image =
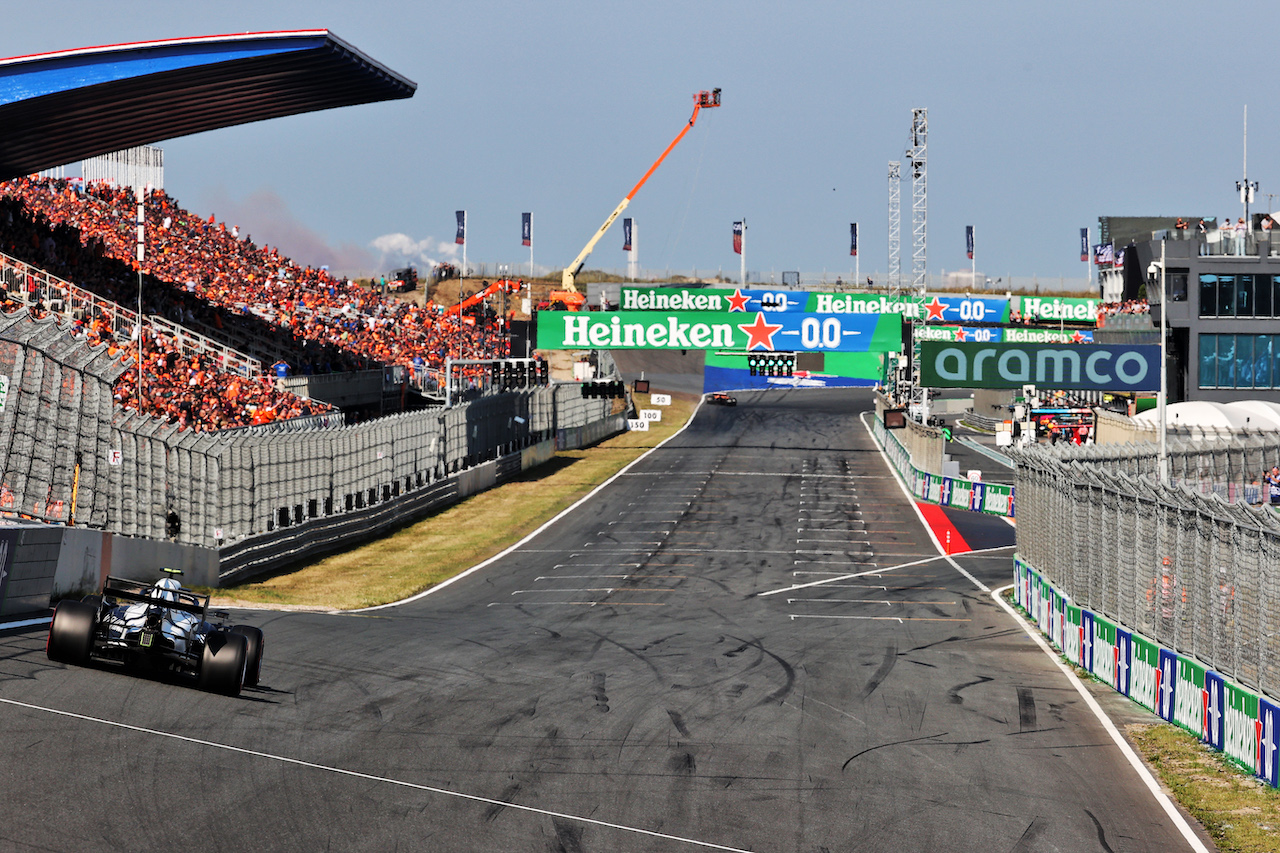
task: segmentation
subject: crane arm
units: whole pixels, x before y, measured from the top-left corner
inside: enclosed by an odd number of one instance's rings
[[[576,293],[575,278],[598,242],[612,225],[616,219],[627,207],[636,194],[696,122],[700,109],[704,106],[712,107],[720,105],[720,89],[715,89],[712,93],[702,92],[695,96],[695,104],[693,112],[687,123],[632,189],[608,217],[571,264],[565,268],[562,274],[562,289]]]

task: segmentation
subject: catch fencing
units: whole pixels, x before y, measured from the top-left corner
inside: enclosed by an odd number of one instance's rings
[[[1270,509],[1233,503],[1185,484],[1162,486],[1154,475],[1155,446],[1102,454],[1086,449],[1060,450],[1036,447],[1009,451],[1016,464],[1019,555],[1067,596],[1073,605],[1093,611],[1159,644],[1200,661],[1218,673],[1273,696],[1280,695],[1280,516]],[[1176,454],[1175,470],[1195,470],[1194,461],[1246,452],[1240,446],[1228,446]]]
[[[1244,435],[1239,434],[1216,437],[1211,434],[1183,429],[1170,431],[1167,441],[1170,483],[1204,495],[1214,495],[1229,503],[1257,504],[1265,500],[1264,477],[1271,467],[1280,463],[1280,432],[1270,431]],[[1158,449],[1155,430],[1133,434],[1130,442],[1072,446],[1040,447],[1041,451],[1058,460],[1087,462],[1133,477],[1154,475],[1158,468]],[[1107,426],[1121,418],[1104,411],[1099,411],[1099,424]]]
[[[51,320],[33,322],[23,313],[0,320],[0,466],[0,513],[56,523],[72,523],[121,534],[216,549],[308,522],[395,502],[450,477],[563,435],[579,445],[625,428],[612,400],[583,398],[578,385],[558,385],[483,397],[465,405],[405,413],[351,426],[337,426],[330,417],[313,421],[306,428],[285,432],[252,429],[221,434],[183,431],[154,417],[113,408],[112,383],[126,367],[120,361],[69,336]]]

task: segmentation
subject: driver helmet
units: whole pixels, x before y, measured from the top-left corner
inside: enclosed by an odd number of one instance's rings
[[[153,597],[160,600],[175,603],[178,601],[178,591],[182,588],[178,580],[171,578],[163,578],[154,584],[155,591]]]

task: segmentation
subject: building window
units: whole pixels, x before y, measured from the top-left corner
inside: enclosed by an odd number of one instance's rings
[[[1280,355],[1280,335],[1230,334],[1199,334],[1198,339],[1199,387],[1205,389],[1280,389],[1280,364],[1276,363]]]
[[[1213,274],[1201,274],[1199,278],[1200,290],[1199,315],[1207,317],[1212,316],[1217,316],[1217,276]]]
[[[1274,387],[1274,352],[1273,335],[1254,335],[1255,388],[1269,388]]]
[[[1218,275],[1218,307],[1217,316],[1224,317],[1235,316],[1235,275]]]
[[[1254,315],[1258,317],[1272,317],[1271,309],[1274,303],[1274,294],[1275,290],[1274,277],[1270,275],[1253,275],[1254,282],[1253,301]]]
[[[1199,274],[1199,317],[1280,317],[1280,275],[1264,275],[1242,274],[1235,275]]]
[[[1254,276],[1249,274],[1237,275],[1235,316],[1254,316]]]
[[[1217,388],[1217,358],[1216,351],[1217,335],[1209,334],[1199,334],[1199,388]]]

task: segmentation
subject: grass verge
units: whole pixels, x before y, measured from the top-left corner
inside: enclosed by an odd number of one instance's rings
[[[1220,853],[1273,853],[1280,848],[1280,792],[1246,773],[1221,754],[1211,749],[1189,733],[1171,724],[1129,725],[1126,733],[1163,784],[1172,791],[1175,799],[1207,829]]]
[[[534,530],[680,428],[692,414],[699,398],[694,395],[673,395],[672,406],[663,407],[663,420],[644,431],[626,432],[585,450],[558,452],[553,460],[515,480],[474,496],[378,540],[289,571],[238,586],[209,590],[215,604],[315,608],[324,610],[361,608],[399,600],[431,587],[504,550]],[[637,408],[652,408],[648,394],[636,394]]]

